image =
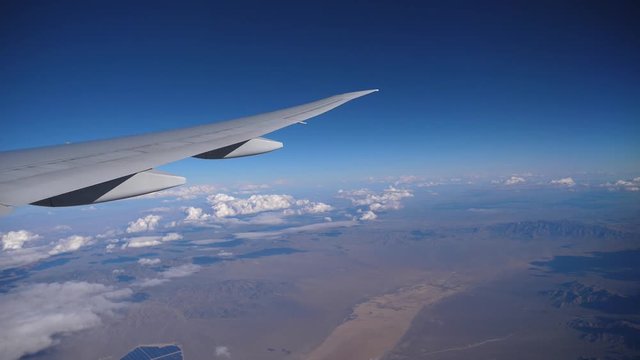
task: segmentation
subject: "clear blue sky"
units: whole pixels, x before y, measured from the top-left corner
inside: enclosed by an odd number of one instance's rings
[[[262,157],[218,162],[191,159],[165,168],[200,182],[231,179],[256,180],[293,177],[330,178],[409,174],[430,175],[501,174],[522,171],[556,174],[579,172],[637,173],[640,169],[640,8],[636,1],[295,1],[200,1],[98,1],[4,1],[0,6],[0,146],[1,150],[88,140],[193,125],[267,111],[347,91],[380,88],[381,92],[353,102],[311,122],[275,133],[271,137],[285,142],[285,149]]]

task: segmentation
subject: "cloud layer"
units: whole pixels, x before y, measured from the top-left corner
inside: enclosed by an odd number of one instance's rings
[[[0,334],[0,345],[3,359],[18,359],[25,355],[35,353],[55,344],[57,335],[81,330],[100,325],[102,316],[110,315],[127,304],[122,302],[132,295],[131,289],[116,289],[101,284],[84,282],[66,282],[64,283],[36,284],[22,287],[0,297],[0,326],[3,330]]]

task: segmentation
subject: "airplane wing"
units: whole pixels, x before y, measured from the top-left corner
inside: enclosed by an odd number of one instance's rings
[[[158,166],[190,157],[209,159],[219,159],[253,155],[272,151],[282,147],[282,143],[259,137],[274,131],[319,115],[354,99],[378,90],[367,90],[337,95],[309,103],[272,112],[221,122],[187,128],[112,139],[11,151],[0,152],[0,214],[9,212],[12,207],[29,204],[45,206],[73,206],[115,200],[140,195],[165,189],[186,183],[183,177],[155,170]]]

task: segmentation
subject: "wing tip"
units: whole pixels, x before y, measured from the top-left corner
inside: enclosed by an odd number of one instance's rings
[[[379,89],[368,89],[370,90],[366,90],[351,92],[340,95],[350,100],[354,99],[379,91]]]

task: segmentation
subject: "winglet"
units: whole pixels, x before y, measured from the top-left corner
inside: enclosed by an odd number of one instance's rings
[[[366,90],[353,92],[347,93],[342,94],[341,96],[349,98],[350,100],[353,99],[367,95],[379,91],[379,89],[369,89],[371,90]]]

